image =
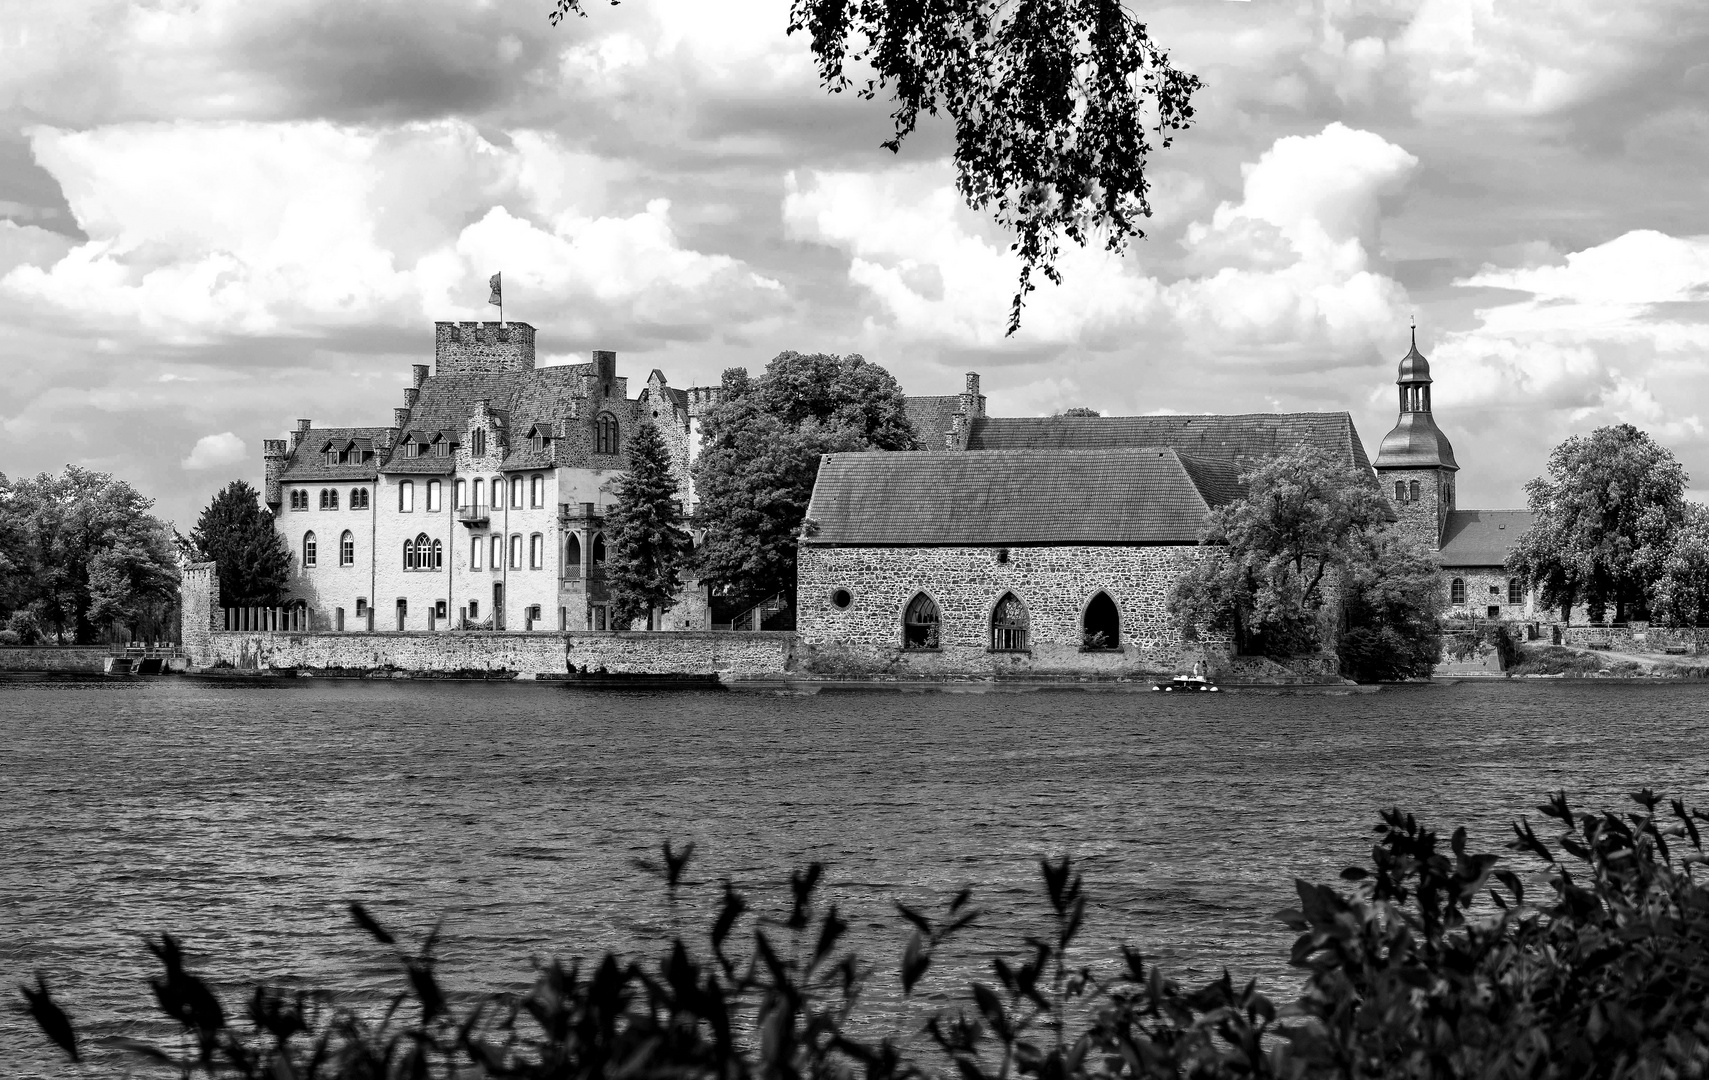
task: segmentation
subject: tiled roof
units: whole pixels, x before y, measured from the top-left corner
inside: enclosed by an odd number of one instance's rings
[[[952,419],[962,406],[962,398],[957,395],[905,397],[905,413],[925,450],[942,451],[947,449],[945,438],[952,428]]]
[[[533,421],[552,421],[571,412],[570,402],[581,396],[582,377],[594,374],[593,364],[569,364],[518,372],[436,375],[425,380],[409,416],[409,427],[424,429],[447,429],[460,433],[465,430],[475,402],[486,398],[494,412],[506,412],[523,431]]]
[[[1438,558],[1443,567],[1491,567],[1503,565],[1507,556],[1534,521],[1534,515],[1528,510],[1457,510],[1448,512],[1442,545]]]
[[[807,516],[817,522],[817,533],[806,543],[860,546],[959,545],[1195,544],[1210,510],[1238,494],[1234,465],[1225,461],[1190,460],[1171,449],[1123,449],[980,451],[941,454],[872,452],[826,455],[821,464]]]
[[[1335,453],[1344,463],[1370,469],[1370,463],[1349,414],[1343,413],[1277,413],[1218,415],[1168,415],[1125,417],[980,418],[973,420],[968,450],[1108,449],[1122,447],[1168,447],[1194,457],[1237,462],[1276,455],[1306,443]]]
[[[456,457],[449,455],[428,454],[414,457],[395,455],[384,465],[383,471],[389,475],[428,476],[452,474],[455,470]]]
[[[287,460],[280,474],[281,483],[336,482],[355,480],[372,480],[376,478],[378,461],[384,454],[384,449],[377,449],[374,457],[360,464],[325,465],[324,447],[331,443],[341,449],[354,441],[360,447],[382,447],[390,433],[388,428],[316,428],[310,430]]]

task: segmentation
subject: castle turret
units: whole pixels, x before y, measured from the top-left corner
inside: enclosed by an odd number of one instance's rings
[[[436,322],[435,327],[435,370],[438,375],[461,374],[494,374],[532,371],[535,367],[535,328],[524,322],[487,323],[483,322]]]
[[[1454,509],[1454,474],[1458,469],[1450,443],[1435,423],[1431,408],[1431,379],[1428,361],[1417,349],[1414,327],[1411,348],[1400,363],[1396,382],[1399,389],[1399,417],[1396,425],[1381,441],[1374,466],[1384,489],[1393,501],[1403,527],[1433,550],[1439,549],[1448,513]]]
[[[286,439],[268,439],[263,441],[264,473],[264,487],[263,496],[265,504],[276,510],[282,502],[281,476],[289,454]]]

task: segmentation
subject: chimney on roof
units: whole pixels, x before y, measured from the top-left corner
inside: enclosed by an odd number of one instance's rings
[[[597,377],[601,383],[609,384],[615,379],[616,371],[616,355],[615,351],[593,350],[592,355]]]
[[[303,418],[297,419],[297,427],[292,433],[292,442],[293,448],[301,444],[310,431],[312,423],[311,419]]]
[[[394,408],[394,429],[400,429],[407,423],[409,416],[409,409],[406,407]]]
[[[429,366],[424,364],[416,364],[412,366],[412,386],[418,389],[422,386],[428,377],[429,373]]]
[[[404,396],[406,407],[413,408],[419,398],[419,389],[415,387],[410,387],[405,389]]]

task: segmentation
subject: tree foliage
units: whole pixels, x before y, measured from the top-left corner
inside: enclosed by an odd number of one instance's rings
[[[627,627],[633,619],[647,619],[655,608],[665,610],[673,606],[681,586],[679,575],[692,543],[684,527],[680,498],[669,452],[657,429],[645,422],[637,427],[628,444],[629,470],[618,484],[616,505],[607,514],[605,532],[608,545],[606,575],[613,626]]]
[[[154,1002],[181,1036],[164,1046],[118,1036],[105,1044],[187,1076],[277,1080],[488,1077],[527,1080],[810,1078],[1013,1080],[1276,1080],[1697,1077],[1709,1070],[1709,891],[1698,877],[1707,861],[1700,830],[1709,814],[1639,791],[1636,812],[1579,813],[1558,793],[1539,808],[1556,833],[1517,821],[1507,848],[1523,863],[1473,849],[1464,827],[1444,839],[1407,812],[1383,811],[1368,861],[1345,868],[1337,885],[1294,882],[1299,904],[1276,915],[1297,934],[1288,960],[1303,979],[1287,1008],[1227,973],[1194,990],[1181,985],[1127,945],[1113,961],[1091,961],[1076,945],[1093,903],[1070,859],[1040,859],[1044,916],[1026,941],[993,956],[984,978],[928,983],[941,955],[967,954],[957,936],[980,916],[965,888],[935,912],[896,904],[904,939],[898,963],[868,964],[845,943],[853,918],[819,898],[822,864],[796,871],[780,904],[757,904],[724,881],[703,939],[676,935],[650,959],[608,953],[598,960],[545,963],[527,993],[451,994],[437,980],[434,936],[410,949],[358,904],[350,915],[399,971],[403,986],[388,1009],[362,1012],[326,992],[255,985],[241,1011],[227,1009],[217,989],[188,968],[181,944],[168,935],[148,943],[164,970],[152,983]],[[86,1056],[73,1016],[42,975],[20,987],[23,1011],[74,1061]],[[900,1029],[894,1009],[881,1019],[861,1010],[863,991],[880,975],[923,1012]],[[664,845],[661,870],[674,913],[690,853]]]
[[[214,562],[222,604],[229,606],[276,606],[285,600],[294,556],[275,526],[274,515],[262,505],[258,492],[245,481],[235,480],[215,495],[201,514],[189,538],[199,557]]]
[[[702,579],[736,603],[756,602],[782,591],[794,606],[797,540],[823,453],[919,449],[900,387],[888,372],[856,355],[842,356],[783,352],[755,380],[740,368],[724,372],[720,399],[702,419],[702,442],[694,473],[698,503],[693,521],[704,530],[704,541],[695,554],[695,566]]]
[[[956,187],[968,206],[990,214],[1013,237],[1022,268],[1010,311],[1009,333],[1016,331],[1035,271],[1060,284],[1057,264],[1063,239],[1082,246],[1096,236],[1113,253],[1145,235],[1139,223],[1150,215],[1148,159],[1191,123],[1200,79],[1173,66],[1167,53],[1120,0],[940,0],[931,4],[887,0],[791,0],[788,32],[806,32],[823,86],[832,93],[851,91],[867,101],[886,94],[892,103],[893,136],[882,145],[895,153],[923,116],[947,115],[954,128]],[[585,13],[585,0],[556,0],[551,21]]]
[[[1343,674],[1362,682],[1391,681],[1430,676],[1442,653],[1440,568],[1430,552],[1414,540],[1390,529],[1367,531],[1358,537],[1340,575],[1342,627],[1336,646]]]
[[[1187,625],[1234,633],[1243,651],[1287,656],[1309,654],[1321,648],[1335,627],[1325,624],[1330,588],[1359,560],[1400,552],[1394,545],[1380,545],[1371,535],[1387,522],[1387,505],[1369,475],[1340,463],[1323,449],[1304,446],[1267,460],[1242,474],[1243,496],[1213,511],[1200,542],[1218,548],[1179,579],[1170,594],[1170,611]],[[1389,602],[1372,592],[1373,611]]]
[[[1653,618],[1667,626],[1684,628],[1709,626],[1709,507],[1688,501],[1684,505],[1681,520],[1671,533],[1651,589],[1650,612]]]
[[[93,643],[109,627],[122,627],[134,633],[143,626],[161,634],[177,595],[177,570],[170,527],[148,513],[153,504],[128,484],[109,475],[68,465],[64,472],[9,482],[0,476],[0,616],[24,641],[50,636],[59,643]]]
[[[1509,557],[1508,568],[1537,588],[1544,606],[1561,606],[1565,621],[1575,600],[1584,600],[1593,621],[1600,621],[1606,606],[1613,605],[1617,622],[1646,615],[1648,590],[1660,573],[1672,533],[1684,520],[1686,473],[1670,452],[1630,423],[1599,428],[1588,437],[1572,436],[1553,450],[1546,474],[1526,484],[1527,500],[1536,521]]]

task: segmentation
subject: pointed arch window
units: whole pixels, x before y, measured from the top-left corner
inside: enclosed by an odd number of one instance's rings
[[[1029,620],[1025,605],[1012,593],[1005,593],[993,609],[991,620],[991,650],[1009,652],[1027,651],[1028,647]]]
[[[590,577],[598,578],[603,577],[607,554],[606,542],[602,533],[596,533],[590,543]]]
[[[418,535],[414,540],[404,542],[404,569],[409,570],[430,570],[442,565],[442,550],[440,542],[432,540],[424,533]]]
[[[309,531],[304,534],[302,545],[302,563],[305,568],[315,567],[317,563],[317,540],[314,531]]]
[[[354,537],[351,531],[345,530],[340,538],[339,559],[339,566],[354,566]]]
[[[564,573],[565,578],[574,579],[581,578],[582,546],[578,537],[573,533],[568,536],[565,546]]]
[[[903,649],[937,649],[940,644],[940,612],[934,600],[922,591],[910,601],[904,612]]]
[[[1089,649],[1116,649],[1120,647],[1120,614],[1117,605],[1107,593],[1100,591],[1089,601],[1083,614],[1082,625],[1082,646]]]
[[[614,454],[618,453],[619,437],[619,429],[617,420],[611,413],[601,412],[595,422],[595,452],[602,454]]]
[[[437,570],[443,568],[443,545],[441,540],[435,539],[431,545],[431,569]]]

